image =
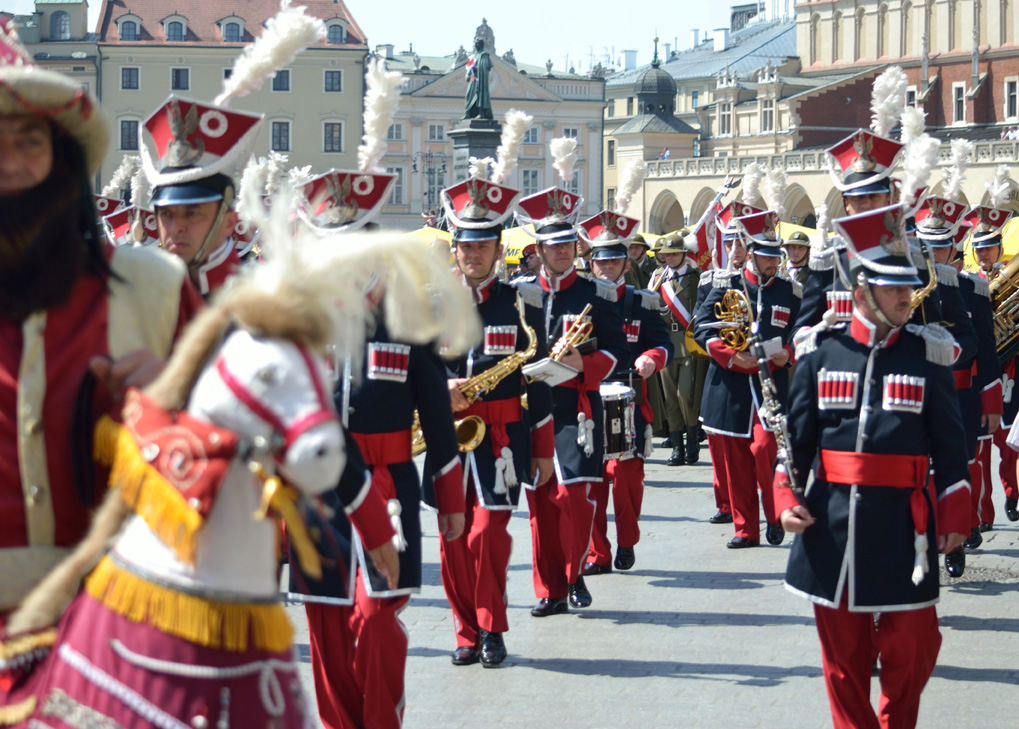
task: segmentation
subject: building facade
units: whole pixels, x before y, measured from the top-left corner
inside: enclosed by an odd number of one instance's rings
[[[13,17],[20,39],[39,67],[58,72],[68,76],[93,93],[98,93],[99,65],[96,36],[87,30],[88,5],[86,1],[72,2],[65,0],[35,0],[34,13]]]

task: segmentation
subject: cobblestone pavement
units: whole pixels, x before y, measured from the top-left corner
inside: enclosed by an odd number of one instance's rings
[[[781,587],[789,545],[734,551],[725,548],[733,527],[706,522],[715,509],[711,489],[711,469],[703,446],[701,465],[669,468],[663,464],[668,452],[658,448],[648,466],[640,542],[632,571],[588,578],[594,605],[563,616],[535,619],[528,612],[535,601],[531,580],[531,546],[526,507],[515,513],[509,528],[515,540],[508,585],[510,631],[505,638],[511,657],[498,669],[452,666],[449,655],[455,646],[451,617],[441,585],[435,518],[425,517],[424,588],[402,615],[410,633],[405,728],[567,725],[572,729],[631,727],[685,727],[794,729],[831,726],[811,606]],[[919,727],[1017,727],[1019,721],[1019,526],[1004,519],[1000,484],[995,484],[996,530],[984,534],[984,545],[970,555],[965,577],[951,582],[942,569],[942,600],[939,606],[943,643],[937,667],[922,699]],[[305,685],[313,697],[303,609],[292,608]],[[875,704],[879,684],[871,686]]]

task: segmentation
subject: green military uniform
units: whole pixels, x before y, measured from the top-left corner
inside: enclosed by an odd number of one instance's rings
[[[646,254],[650,247],[646,242],[641,234],[637,233],[628,243],[628,245],[639,244],[645,246],[645,253],[640,262],[633,262],[631,258],[632,265],[626,275],[627,277],[626,283],[633,286],[638,289],[647,289],[649,285],[651,277],[657,266],[656,262]]]
[[[803,266],[793,267],[788,260],[785,263],[786,271],[789,278],[795,280],[802,285],[805,285],[809,277],[810,269],[808,264],[809,258],[809,252],[804,261]],[[808,236],[804,233],[800,231],[795,231],[785,242],[785,246],[796,245],[810,246],[810,241]],[[787,255],[788,257],[788,248],[786,248]]]

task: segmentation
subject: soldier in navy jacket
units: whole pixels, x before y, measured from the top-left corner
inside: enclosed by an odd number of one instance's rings
[[[798,361],[788,412],[793,479],[802,487],[815,461],[817,469],[800,505],[781,466],[776,473],[775,498],[784,528],[796,534],[786,574],[786,587],[813,602],[834,726],[838,729],[879,725],[870,701],[870,680],[874,656],[880,656],[881,726],[915,727],[920,694],[935,665],[941,641],[934,604],[938,601],[937,554],[960,546],[968,529],[968,489],[966,455],[959,447],[963,430],[950,367],[959,351],[948,331],[937,324],[909,324],[911,288],[920,283],[903,241],[900,205],[834,221],[851,250],[854,310],[849,324],[820,323],[797,342]],[[929,486],[930,463],[933,467],[933,487]]]
[[[577,236],[571,221],[580,199],[563,190],[550,188],[520,201],[521,220],[534,223],[542,269],[537,282],[543,290],[543,313],[549,344],[553,345],[576,325],[583,323],[591,326],[590,345],[582,352],[570,344],[560,362],[572,369],[552,389],[555,436],[555,475],[546,485],[527,491],[533,544],[534,589],[540,602],[530,611],[536,618],[567,612],[569,604],[582,609],[593,601],[580,571],[588,550],[595,506],[588,496],[592,484],[602,480],[604,444],[602,404],[599,389],[602,381],[621,363],[629,362],[629,349],[616,303],[616,286],[577,275],[572,255]],[[544,361],[537,375],[564,369]],[[580,316],[589,304],[591,309],[581,322]]]
[[[769,359],[780,401],[785,401],[788,391],[788,368],[792,360],[792,324],[798,312],[802,293],[799,284],[786,278],[780,268],[781,242],[777,234],[777,215],[771,211],[738,218],[751,255],[742,273],[715,272],[710,292],[698,312],[695,339],[711,356],[701,411],[701,421],[709,436],[709,447],[719,483],[727,483],[735,533],[726,546],[735,549],[758,546],[760,542],[759,500],[757,490],[761,488],[769,544],[780,544],[784,537],[771,501],[772,471],[777,450],[775,439],[759,412],[763,403],[756,359],[733,338],[726,336],[727,330],[742,330],[743,336],[749,336],[749,322],[726,322],[718,316],[724,299],[737,295],[746,297]]]
[[[591,493],[596,505],[590,550],[583,567],[584,576],[611,572],[611,565],[620,570],[629,570],[635,563],[635,545],[640,539],[639,523],[644,485],[644,462],[653,448],[651,428],[652,414],[643,383],[666,366],[674,354],[673,344],[659,312],[659,296],[651,291],[639,291],[625,284],[625,273],[631,266],[624,237],[606,232],[619,229],[613,222],[615,214],[603,215],[581,224],[593,242],[592,269],[597,279],[610,282],[616,286],[617,304],[630,348],[630,357],[623,365],[636,373],[613,377],[609,380],[634,389],[634,400],[621,412],[622,418],[606,418],[605,427],[618,434],[629,428],[633,436],[633,445],[620,455],[611,458],[607,453],[603,480],[592,484]],[[607,533],[607,507],[611,483],[617,541],[616,557],[614,561]],[[607,230],[602,224],[603,219],[610,224]]]
[[[440,543],[442,581],[453,612],[457,646],[451,659],[456,666],[479,662],[487,668],[501,664],[507,654],[503,634],[508,631],[506,585],[512,542],[507,530],[512,512],[518,504],[521,486],[537,488],[552,476],[554,445],[551,393],[547,384],[537,381],[525,382],[520,367],[527,361],[548,356],[542,309],[542,289],[534,283],[505,284],[498,279],[498,262],[502,257],[501,224],[511,212],[518,191],[483,180],[454,186],[442,193],[448,223],[454,227],[453,248],[457,269],[474,302],[484,326],[484,339],[464,356],[446,363],[450,394],[455,418],[480,417],[486,430],[478,446],[461,454],[466,490],[466,524],[463,538]],[[460,389],[462,385],[497,366],[503,366],[510,356],[521,363],[475,402],[469,403]],[[508,204],[503,212],[486,204],[493,196]],[[426,475],[426,501],[431,504],[430,481]],[[528,408],[521,407],[521,396],[526,393]]]

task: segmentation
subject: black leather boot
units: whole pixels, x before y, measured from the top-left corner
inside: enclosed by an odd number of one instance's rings
[[[666,464],[672,466],[684,465],[686,461],[684,452],[683,435],[682,431],[674,431],[670,433],[670,439],[673,447],[671,455]]]
[[[697,438],[698,426],[688,427],[687,429],[686,452],[686,463],[690,465],[698,463],[699,457],[700,444]]]
[[[947,572],[950,577],[957,578],[963,576],[966,565],[966,553],[963,547],[961,546],[945,555],[945,567]]]

